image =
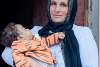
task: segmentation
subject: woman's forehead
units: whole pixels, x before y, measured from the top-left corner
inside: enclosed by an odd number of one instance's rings
[[[51,0],[51,3],[53,1],[58,2],[62,2],[67,3],[69,1],[67,0]]]

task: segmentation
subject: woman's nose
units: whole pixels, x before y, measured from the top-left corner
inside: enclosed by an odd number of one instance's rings
[[[57,5],[55,9],[56,13],[57,12],[61,11],[61,9],[59,5]]]

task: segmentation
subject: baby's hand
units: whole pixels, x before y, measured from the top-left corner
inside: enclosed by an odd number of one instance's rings
[[[65,35],[63,32],[59,32],[58,38],[60,39],[64,39]]]

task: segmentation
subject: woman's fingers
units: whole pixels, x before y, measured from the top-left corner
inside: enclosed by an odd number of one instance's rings
[[[64,39],[65,35],[63,32],[59,32],[59,39]]]

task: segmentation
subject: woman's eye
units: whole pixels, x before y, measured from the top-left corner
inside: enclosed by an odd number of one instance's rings
[[[51,2],[51,5],[56,5],[56,2]]]
[[[59,4],[63,7],[67,7],[68,5],[64,3]]]

